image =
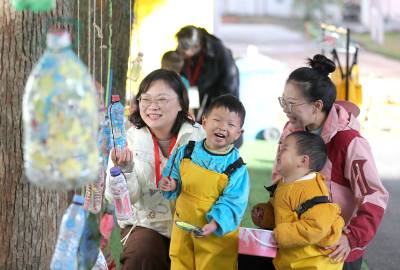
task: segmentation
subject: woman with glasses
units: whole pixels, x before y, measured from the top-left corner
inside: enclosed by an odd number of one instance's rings
[[[368,141],[359,134],[360,125],[354,114],[356,105],[344,102],[347,108],[335,102],[336,96],[336,89],[328,75],[335,70],[335,64],[323,55],[315,55],[309,62],[310,67],[302,67],[295,70],[290,74],[279,102],[288,119],[281,136],[280,143],[290,133],[297,130],[304,130],[321,136],[327,146],[328,159],[322,171],[330,191],[331,200],[341,206],[342,214],[346,224],[341,239],[334,245],[330,247],[333,251],[328,255],[334,261],[345,261],[344,269],[360,269],[363,255],[368,244],[374,237],[381,221],[388,201],[388,193],[382,184],[378,174]],[[275,165],[273,171],[273,181],[280,178]]]
[[[187,91],[178,74],[172,71],[159,69],[152,72],[144,78],[139,87],[139,91],[137,95],[137,109],[128,119],[135,125],[126,131],[127,147],[121,150],[112,149],[109,167],[120,166],[126,178],[128,184],[134,215],[127,221],[117,221],[122,228],[123,252],[121,256],[122,269],[141,270],[154,269],[159,270],[170,269],[169,250],[170,235],[172,226],[174,204],[165,199],[158,188],[158,182],[161,178],[161,173],[170,155],[178,145],[186,144],[190,140],[198,141],[206,136],[203,128],[188,117],[188,110],[189,104]],[[108,187],[108,175],[105,194],[107,199],[112,203],[112,196]]]

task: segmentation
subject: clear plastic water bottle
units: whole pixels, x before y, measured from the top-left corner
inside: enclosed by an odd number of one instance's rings
[[[133,211],[132,213],[132,208],[130,200],[129,192],[126,180],[123,175],[120,167],[112,167],[110,170],[110,174],[111,174],[109,182],[109,188],[114,200],[115,210],[116,216],[118,220],[126,220],[132,217]]]
[[[98,173],[98,152],[97,141],[99,122],[99,109],[95,87],[91,76],[81,61],[71,49],[71,39],[69,33],[60,31],[47,33],[47,47],[43,55],[32,71],[27,81],[23,98],[24,150],[24,161],[25,171],[29,181],[39,186],[61,190],[72,189],[83,186],[95,180]]]
[[[51,270],[73,270],[77,269],[77,254],[80,241],[83,231],[87,214],[83,206],[84,200],[83,196],[75,195],[72,203],[67,209],[63,216],[54,253],[52,259],[50,267]]]
[[[119,95],[112,95],[112,101],[108,109],[109,117],[111,121],[112,146],[114,146],[118,149],[121,149],[125,147],[126,143],[125,133],[124,126],[124,106],[121,104]]]

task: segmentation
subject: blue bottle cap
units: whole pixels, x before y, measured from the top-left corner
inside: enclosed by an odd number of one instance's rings
[[[113,176],[117,176],[121,174],[121,168],[119,167],[112,167],[110,170],[110,174]]]
[[[84,197],[79,195],[75,194],[73,198],[73,203],[83,205],[84,203]]]

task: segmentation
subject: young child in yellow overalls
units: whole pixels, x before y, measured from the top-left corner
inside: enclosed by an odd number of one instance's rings
[[[224,95],[216,99],[210,106],[203,119],[203,126],[207,134],[206,139],[195,143],[193,141],[177,150],[176,157],[171,157],[165,169],[159,185],[165,197],[172,200],[176,199],[176,208],[171,237],[170,251],[171,265],[172,270],[188,269],[205,270],[229,270],[237,269],[238,241],[238,228],[247,205],[249,192],[249,178],[247,169],[233,144],[243,132],[242,128],[245,116],[245,110],[241,102],[236,98],[230,95]],[[175,224],[181,222],[186,222],[196,226],[201,230],[195,234],[184,230]]]
[[[327,159],[325,143],[320,136],[304,131],[296,131],[287,136],[280,146],[280,152],[277,158],[277,167],[282,178],[274,185],[266,189],[271,193],[269,202],[256,205],[252,211],[253,222],[261,228],[273,229],[278,248],[278,255],[272,260],[276,270],[304,269],[327,270],[342,270],[343,262],[334,261],[327,255],[333,251],[329,248],[340,240],[344,223],[343,219],[340,215],[340,206],[329,201],[329,192],[322,175],[318,173],[323,167]]]

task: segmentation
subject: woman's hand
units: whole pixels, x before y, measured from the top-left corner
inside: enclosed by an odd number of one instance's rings
[[[340,262],[345,261],[345,260],[351,251],[351,249],[348,238],[347,238],[346,234],[342,234],[342,235],[338,242],[335,244],[329,247],[325,247],[325,249],[330,249],[334,250],[333,252],[328,255],[331,259],[332,260],[336,262]]]
[[[253,207],[251,211],[251,216],[254,224],[260,227],[262,227],[263,220],[264,216],[264,212],[263,208],[260,207],[256,205],[256,206]]]
[[[176,190],[177,185],[176,180],[171,177],[164,177],[160,179],[159,185],[159,189],[166,192],[172,191]]]
[[[197,237],[201,237],[206,236],[214,232],[218,227],[218,225],[216,221],[215,220],[211,220],[210,223],[207,224],[203,226],[202,230],[202,234],[199,236],[195,236]]]
[[[127,146],[125,146],[125,147],[121,149],[119,148],[112,148],[111,151],[111,158],[114,164],[114,165],[119,166],[122,168],[126,168],[127,166],[131,165],[133,157],[133,153],[129,150]]]

